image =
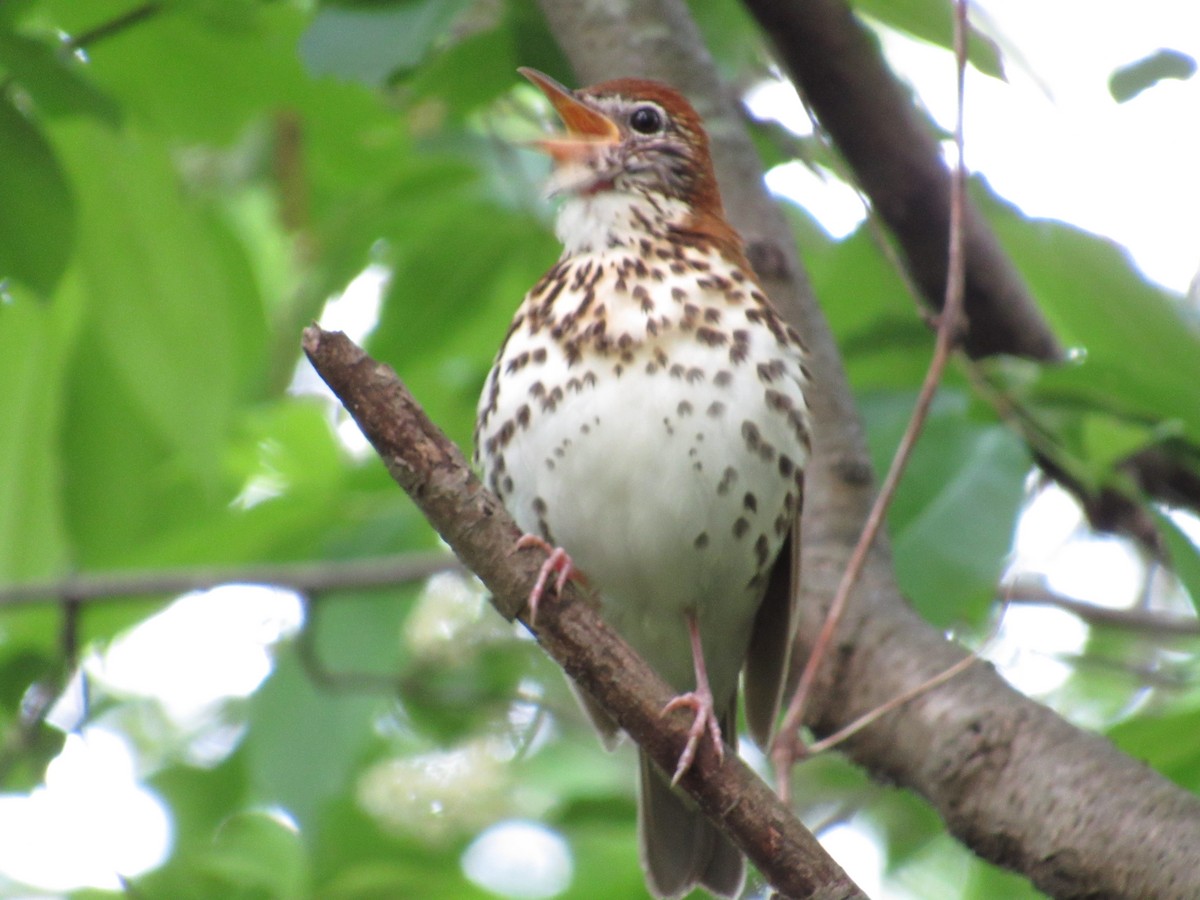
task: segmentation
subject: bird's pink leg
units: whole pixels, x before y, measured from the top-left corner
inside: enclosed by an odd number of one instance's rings
[[[692,651],[696,686],[695,690],[678,695],[664,707],[663,714],[684,706],[694,711],[694,719],[689,731],[687,744],[680,756],[671,783],[676,785],[692,764],[701,740],[706,733],[711,735],[718,757],[723,760],[724,750],[721,732],[715,709],[713,696],[707,674],[698,624],[695,615],[690,613],[686,615]]]
[[[551,576],[555,576],[554,585],[555,590],[560,596],[569,578],[582,582],[583,576],[575,566],[570,556],[563,548],[554,546],[539,536],[531,533],[525,533],[516,543],[516,549],[534,547],[546,552],[547,558],[541,567],[538,577],[528,599],[530,625],[535,623],[538,606],[550,581]]]

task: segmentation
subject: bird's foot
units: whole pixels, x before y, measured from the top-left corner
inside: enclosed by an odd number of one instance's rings
[[[706,682],[699,689],[678,695],[665,705],[662,712],[664,715],[678,708],[688,708],[694,711],[694,718],[688,733],[688,740],[679,758],[671,783],[676,785],[693,763],[700,743],[706,733],[710,734],[719,759],[724,760],[724,745],[711,691]]]
[[[541,567],[536,581],[528,599],[530,625],[535,623],[538,607],[548,587],[552,583],[557,594],[561,595],[568,580],[582,581],[582,575],[575,566],[569,554],[562,547],[556,547],[537,535],[528,532],[519,538],[515,546],[517,550],[532,547],[541,549],[548,555]]]

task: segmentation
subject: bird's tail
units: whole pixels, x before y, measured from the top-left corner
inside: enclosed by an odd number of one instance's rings
[[[659,898],[680,898],[698,884],[719,897],[735,897],[740,893],[744,879],[744,861],[741,853],[704,815],[691,800],[671,786],[667,777],[641,751],[639,783],[641,798],[639,806],[639,836],[643,866],[651,892]]]

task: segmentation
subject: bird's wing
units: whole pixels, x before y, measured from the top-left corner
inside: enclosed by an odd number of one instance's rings
[[[791,530],[772,568],[764,598],[756,615],[744,668],[744,689],[747,720],[751,734],[760,747],[766,748],[774,728],[787,675],[798,617],[796,611],[800,582],[800,524],[803,491],[801,486],[801,496]]]

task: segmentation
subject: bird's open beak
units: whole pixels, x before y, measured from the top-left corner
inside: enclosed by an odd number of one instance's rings
[[[552,78],[532,68],[522,67],[517,70],[544,93],[566,126],[566,134],[540,139],[532,142],[532,146],[549,155],[557,163],[578,160],[589,154],[599,146],[605,146],[620,142],[620,131],[612,120],[576,97],[573,92]]]

